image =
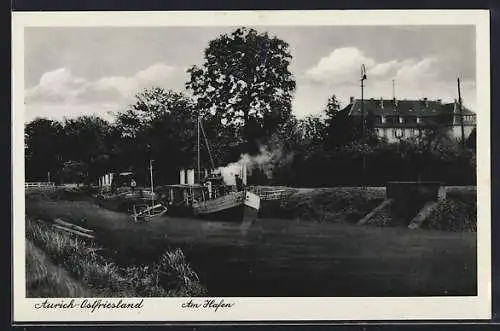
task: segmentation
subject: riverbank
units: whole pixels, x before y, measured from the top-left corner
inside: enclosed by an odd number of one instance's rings
[[[260,217],[291,219],[312,222],[343,223],[355,224],[386,199],[386,187],[341,187],[329,188],[299,189],[281,187],[280,189],[287,191],[286,199],[279,201],[261,201]],[[438,203],[437,207],[422,225],[422,229],[456,232],[475,232],[477,228],[477,188],[472,186],[463,186],[459,187],[446,187],[446,199]],[[394,223],[384,221],[382,216],[379,221],[369,224],[373,226],[387,227],[394,226]]]
[[[93,240],[78,238],[67,232],[62,232],[51,226],[50,222],[40,222],[27,218],[26,224],[27,252],[26,260],[27,272],[27,297],[160,297],[199,296],[205,294],[206,290],[199,282],[198,277],[187,262],[181,250],[164,251],[155,262],[149,264],[121,266],[113,258],[114,253],[107,248],[96,244]]]

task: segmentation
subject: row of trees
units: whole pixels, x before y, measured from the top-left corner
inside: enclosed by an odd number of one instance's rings
[[[94,181],[105,172],[134,171],[146,182],[149,159],[155,159],[155,180],[161,183],[177,182],[178,168],[196,166],[197,118],[203,118],[204,134],[210,143],[211,156],[204,147],[201,154],[203,166],[209,166],[212,157],[219,166],[236,161],[242,153],[257,154],[262,146],[279,156],[272,159],[272,177],[268,178],[254,174],[254,179],[275,184],[309,186],[341,184],[350,185],[363,182],[379,184],[391,179],[437,179],[452,182],[474,182],[475,176],[474,154],[468,149],[463,149],[455,142],[438,130],[428,132],[422,140],[391,144],[377,138],[368,120],[366,145],[360,143],[360,123],[340,110],[340,104],[334,95],[329,99],[321,115],[298,119],[291,113],[291,103],[296,86],[294,78],[288,68],[292,59],[287,42],[252,29],[242,28],[211,41],[205,51],[205,60],[202,65],[189,68],[190,78],[186,83],[187,93],[170,91],[155,87],[138,92],[135,103],[117,115],[112,123],[95,116],[87,116],[59,121],[38,118],[27,124],[25,129],[26,175],[27,180],[46,180],[49,171],[53,180],[61,182]],[[366,155],[367,171],[361,176],[361,155]]]

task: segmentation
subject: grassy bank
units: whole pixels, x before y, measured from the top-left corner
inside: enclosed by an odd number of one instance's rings
[[[338,223],[345,222],[356,222],[383,201],[385,197],[385,188],[373,187],[368,188],[352,187],[337,187],[333,188],[301,189],[291,189],[290,193],[285,201],[277,202],[262,202],[261,213],[267,217],[274,217],[323,222],[334,222]]]
[[[459,232],[476,232],[477,228],[477,189],[470,187],[452,187],[447,189],[447,199],[439,203],[437,207],[424,224],[423,228],[428,229],[448,231]]]
[[[289,189],[288,197],[282,201],[262,201],[261,206],[261,216],[320,222],[343,223],[355,223],[385,200],[385,187],[370,187],[366,188],[352,187],[335,187],[337,188]],[[476,232],[477,218],[476,187],[447,187],[447,199],[438,204],[437,208],[424,223],[422,228],[442,231],[463,232]],[[391,212],[388,206],[366,225],[381,226],[406,226],[409,220],[391,219]]]
[[[79,282],[69,275],[67,271],[63,268],[54,264],[42,250],[37,247],[28,239],[26,242],[26,289],[27,297],[35,298],[40,297],[92,297],[93,293]]]
[[[186,261],[181,250],[165,251],[156,262],[146,265],[137,265],[121,266],[114,262],[111,256],[103,254],[106,250],[92,241],[76,238],[69,234],[56,230],[48,224],[33,221],[28,219],[26,225],[26,236],[29,243],[35,245],[27,250],[28,289],[32,295],[55,296],[64,291],[71,293],[75,296],[82,296],[90,293],[100,297],[141,297],[200,296],[205,294],[206,290],[200,283],[198,277]],[[56,270],[60,268],[66,270],[48,274],[48,270]],[[37,253],[36,248],[40,248],[45,254]],[[76,288],[72,292],[66,288]]]

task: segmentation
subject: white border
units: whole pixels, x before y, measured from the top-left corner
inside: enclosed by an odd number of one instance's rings
[[[305,320],[385,320],[420,319],[424,320],[471,319],[491,319],[491,304],[490,167],[490,89],[489,12],[485,10],[419,10],[357,11],[348,10],[344,11],[249,11],[225,12],[13,12],[13,54],[12,58],[13,104],[12,118],[13,128],[13,243],[14,296],[13,317],[15,322],[125,321],[198,321]],[[193,310],[181,309],[179,305],[187,299],[169,298],[145,299],[143,310],[101,310],[91,314],[84,310],[34,310],[34,303],[41,300],[25,298],[24,197],[24,100],[24,27],[91,26],[122,26],[126,27],[153,26],[237,26],[242,25],[258,26],[287,25],[293,26],[320,25],[476,25],[477,103],[478,107],[477,126],[478,219],[478,297],[329,298],[232,298],[224,301],[237,301],[236,305],[229,310],[221,309],[217,313],[203,309]]]

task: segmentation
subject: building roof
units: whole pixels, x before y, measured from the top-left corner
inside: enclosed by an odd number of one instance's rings
[[[366,99],[363,101],[365,114],[369,112],[374,115],[380,115],[389,116],[393,115],[427,117],[433,117],[439,115],[452,115],[455,110],[458,115],[459,111],[458,102],[448,103],[443,103],[439,100],[429,100],[425,99],[415,100],[374,99],[371,99]],[[350,104],[345,107],[349,110],[349,114],[354,116],[361,115],[361,99],[352,99]],[[462,115],[474,115],[476,114],[462,105]]]

